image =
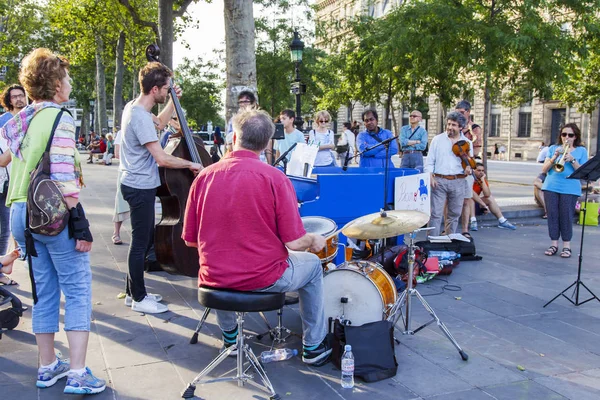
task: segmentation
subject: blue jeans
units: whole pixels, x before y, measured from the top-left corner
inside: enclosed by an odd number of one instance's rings
[[[6,254],[8,247],[8,243],[10,236],[10,208],[6,206],[6,197],[7,193],[0,193],[0,255]]]
[[[8,242],[10,237],[10,208],[5,205],[6,199],[6,192],[2,192],[4,193],[0,193],[0,255],[6,254],[8,246]],[[0,273],[0,277],[4,276],[4,274]]]
[[[327,332],[327,323],[324,312],[323,295],[323,272],[320,259],[314,254],[306,252],[290,252],[287,261],[289,265],[283,274],[273,285],[256,291],[257,292],[289,292],[298,291],[300,303],[300,313],[303,329],[303,344],[308,347],[320,344],[325,339]],[[235,313],[216,310],[218,324],[223,331],[232,331],[236,326]]]
[[[58,332],[61,290],[65,296],[65,315],[64,319],[65,331],[90,331],[92,305],[91,300],[91,274],[89,254],[75,250],[76,243],[75,239],[69,237],[69,229],[65,228],[58,236],[48,236],[33,234],[34,242],[38,257],[32,257],[32,268],[39,301],[34,305],[32,313],[32,324],[34,333],[53,333]],[[26,202],[12,203],[11,210],[11,221],[12,233],[21,248],[25,250],[25,222]]]
[[[137,189],[121,184],[121,192],[125,201],[129,204],[130,212],[130,219],[132,228],[131,237],[131,243],[128,255],[128,272],[126,288],[126,294],[131,296],[134,301],[142,301],[147,294],[145,285],[144,276],[145,261],[146,255],[153,244],[153,238],[155,222],[155,205],[156,189]]]
[[[417,152],[413,153],[403,153],[401,161],[401,168],[412,168],[417,169],[421,174],[423,171],[423,156],[421,152]]]

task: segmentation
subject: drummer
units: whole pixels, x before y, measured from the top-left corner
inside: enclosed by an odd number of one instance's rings
[[[226,154],[221,161],[206,168],[199,174],[191,187],[185,214],[182,237],[188,246],[198,248],[200,265],[198,285],[244,291],[283,292],[298,291],[303,329],[303,361],[313,366],[322,366],[330,360],[331,348],[327,335],[327,324],[324,316],[322,267],[317,255],[303,251],[310,249],[318,253],[325,245],[325,239],[319,235],[306,233],[299,215],[295,193],[290,180],[280,171],[259,161],[259,155],[268,145],[275,129],[270,117],[266,112],[258,110],[241,110],[233,119],[233,152]],[[217,320],[222,330],[224,347],[229,347],[235,343],[238,333],[234,312],[217,311]],[[224,222],[221,215],[228,215]],[[213,213],[218,208],[222,213]]]

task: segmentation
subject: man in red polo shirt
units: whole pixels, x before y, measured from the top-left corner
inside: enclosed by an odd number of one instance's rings
[[[190,246],[198,248],[200,264],[199,285],[245,291],[287,292],[298,291],[303,329],[303,362],[315,366],[324,365],[329,359],[332,350],[326,338],[327,330],[323,302],[322,269],[319,258],[315,254],[304,252],[309,248],[314,251],[319,251],[326,245],[325,239],[318,235],[306,233],[299,215],[295,192],[289,179],[280,171],[260,161],[259,156],[269,143],[275,129],[270,116],[262,110],[241,110],[233,119],[233,151],[218,162],[202,170],[191,187],[185,214],[182,238]],[[217,320],[223,332],[224,347],[228,347],[235,343],[238,334],[234,313],[217,311]]]

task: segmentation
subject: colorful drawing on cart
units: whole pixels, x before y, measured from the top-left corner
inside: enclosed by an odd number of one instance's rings
[[[394,197],[396,210],[415,210],[423,212],[430,216],[430,195],[431,191],[430,184],[430,174],[426,173],[399,177],[395,179],[395,193]]]

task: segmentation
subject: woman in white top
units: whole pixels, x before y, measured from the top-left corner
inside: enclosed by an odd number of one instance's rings
[[[333,149],[335,149],[334,132],[328,128],[328,125],[331,120],[330,114],[326,111],[320,111],[316,113],[315,118],[316,129],[312,129],[309,133],[309,144],[316,144],[320,147],[316,157],[314,165],[316,167],[331,166],[337,166]]]
[[[351,129],[351,123],[346,121],[343,125],[345,129],[339,139],[337,145],[342,146],[348,145],[348,152],[338,153],[338,156],[341,163],[344,163],[348,153],[348,157],[353,157],[355,153],[355,144],[356,138],[354,134]],[[349,164],[353,163],[350,159]]]

